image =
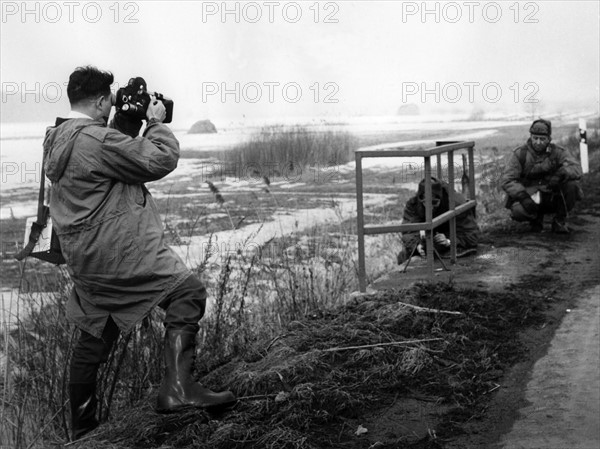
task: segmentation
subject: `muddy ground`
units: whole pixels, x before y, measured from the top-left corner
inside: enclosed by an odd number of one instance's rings
[[[548,220],[543,234],[530,234],[526,226],[515,224],[500,226],[488,233],[479,255],[471,260],[460,260],[451,273],[437,273],[436,277],[443,282],[452,280],[459,285],[483,288],[489,291],[504,291],[518,284],[524,300],[536,296],[544,299],[545,309],[539,322],[522,330],[518,335],[525,349],[518,361],[504,372],[490,400],[482,400],[477,406],[480,410],[465,421],[459,417],[454,432],[433,432],[439,421],[439,408],[417,403],[410,404],[395,402],[381,415],[373,416],[367,421],[372,431],[370,441],[376,445],[367,447],[404,447],[389,441],[398,427],[423,434],[422,447],[464,448],[585,449],[598,447],[600,436],[599,392],[600,388],[598,318],[600,271],[600,175],[596,171],[585,180],[586,197],[569,220],[574,233],[567,236],[551,234]],[[374,287],[379,289],[394,288],[420,278],[423,270],[417,267],[406,273],[394,272],[376,282]]]

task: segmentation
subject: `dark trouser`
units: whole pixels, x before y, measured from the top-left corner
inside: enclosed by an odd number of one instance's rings
[[[513,203],[511,208],[512,218],[517,221],[530,221],[538,219],[545,214],[554,213],[557,220],[564,220],[572,209],[579,198],[579,187],[576,181],[568,181],[560,186],[559,191],[547,192],[541,192],[541,202],[539,206],[539,212],[538,216],[533,216],[525,211],[519,202]]]
[[[107,361],[112,347],[119,336],[120,332],[112,317],[109,317],[100,339],[82,330],[72,354],[70,369],[69,394],[71,409],[71,419],[73,440],[77,440],[98,426],[96,388],[97,373],[101,364]],[[166,311],[164,323],[167,330],[180,330],[188,332],[195,336],[199,329],[198,322],[204,314],[206,301],[206,289],[196,276],[191,275],[162,301],[158,304]]]
[[[204,285],[195,275],[191,275],[165,298],[158,305],[166,311],[164,323],[167,330],[180,329],[197,333],[199,329],[198,322],[204,314],[207,294]],[[113,319],[109,317],[101,338],[97,338],[82,330],[78,341],[73,350],[70,368],[70,384],[86,384],[95,383],[100,364],[105,363],[114,343],[117,339],[120,332]]]
[[[90,384],[95,383],[97,374],[100,364],[105,363],[114,343],[117,339],[120,332],[113,319],[109,317],[101,338],[98,338],[81,329],[79,339],[74,347],[70,367],[70,384]]]
[[[204,285],[195,275],[191,275],[162,301],[158,305],[166,311],[164,325],[167,330],[183,330],[195,333],[199,332],[199,325],[198,323],[203,316],[205,311],[207,293]]]
[[[96,417],[97,406],[96,387],[96,378],[100,364],[106,362],[111,349],[119,334],[119,329],[110,316],[100,338],[97,338],[82,330],[73,352],[70,368],[69,394],[71,413],[71,423],[72,439],[76,440],[96,428],[99,422]]]

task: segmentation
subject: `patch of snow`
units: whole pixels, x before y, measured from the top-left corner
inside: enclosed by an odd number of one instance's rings
[[[15,203],[11,202],[2,204],[2,206],[0,209],[0,219],[20,218],[35,216],[37,215],[37,205],[38,207],[37,201],[31,201]]]
[[[320,208],[302,209],[284,212],[277,212],[271,221],[249,225],[240,229],[223,231],[209,235],[195,236],[190,239],[189,245],[171,246],[181,256],[188,266],[195,267],[206,259],[209,263],[215,263],[222,257],[236,253],[251,254],[257,251],[265,244],[273,239],[284,236],[319,225],[338,223],[342,220],[356,217],[356,200],[352,198],[335,199],[335,207],[329,208]],[[364,206],[378,206],[383,204],[394,195],[365,195]]]
[[[306,185],[305,183],[282,183],[282,185],[280,187],[283,189],[290,189],[298,187],[302,187]]]
[[[0,317],[1,323],[0,332],[14,329],[18,323],[25,319],[32,310],[39,310],[45,304],[51,303],[55,293],[49,292],[21,293],[16,289],[2,289],[0,292]]]

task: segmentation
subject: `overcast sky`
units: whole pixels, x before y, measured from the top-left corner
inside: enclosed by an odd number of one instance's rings
[[[21,89],[41,90],[41,97],[54,102],[57,95],[66,96],[65,81],[76,66],[90,64],[112,71],[121,86],[132,76],[145,76],[151,90],[157,90],[174,99],[177,118],[181,121],[210,118],[382,115],[394,114],[402,104],[415,103],[422,112],[477,109],[515,111],[527,109],[535,99],[542,110],[575,108],[598,109],[599,89],[599,1],[477,2],[205,2],[2,2],[1,73],[3,90],[19,96]],[[34,101],[34,95],[27,95],[24,101]],[[56,86],[63,86],[58,95]]]

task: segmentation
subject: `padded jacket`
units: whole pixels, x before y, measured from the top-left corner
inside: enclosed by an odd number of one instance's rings
[[[578,161],[565,149],[551,142],[544,153],[536,153],[531,144],[531,139],[528,139],[527,143],[515,149],[509,156],[500,180],[501,186],[507,194],[506,207],[510,208],[521,191],[532,193],[538,189],[545,190],[551,177],[557,173],[561,175],[563,182],[579,180],[582,175],[581,167]]]

